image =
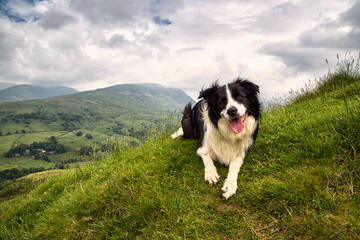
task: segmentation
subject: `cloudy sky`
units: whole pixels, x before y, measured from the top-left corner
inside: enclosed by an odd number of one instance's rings
[[[267,99],[285,94],[291,89],[295,90],[303,86],[307,80],[324,75],[329,70],[324,58],[329,60],[331,66],[336,63],[336,54],[342,56],[348,51],[357,56],[360,48],[360,0],[296,0],[292,1],[282,0],[100,0],[0,0],[0,82],[27,83],[42,85],[66,85],[81,90],[89,90],[123,83],[156,82],[166,86],[181,88],[195,99],[201,87],[208,86],[216,79],[225,84],[238,76],[249,79],[260,85],[262,96]]]

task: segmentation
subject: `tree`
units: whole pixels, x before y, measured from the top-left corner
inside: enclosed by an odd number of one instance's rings
[[[66,152],[65,147],[61,144],[57,144],[54,150],[56,151],[56,153],[60,154],[61,153],[65,153]]]
[[[91,134],[86,134],[85,137],[89,139],[92,139],[93,138]]]
[[[58,142],[56,138],[57,137],[51,136],[49,139],[50,143],[57,144]]]
[[[56,163],[55,166],[56,169],[64,169],[65,168],[64,164],[60,163]]]
[[[48,154],[42,154],[41,159],[47,162],[50,162],[50,160],[47,155]]]
[[[76,134],[76,136],[82,136],[84,134],[80,131],[79,130]]]
[[[90,155],[93,151],[92,147],[90,146],[82,146],[80,149],[79,153],[81,153],[79,154],[83,156],[86,155]]]
[[[37,150],[35,149],[30,149],[30,154],[31,156],[35,156],[37,154]]]

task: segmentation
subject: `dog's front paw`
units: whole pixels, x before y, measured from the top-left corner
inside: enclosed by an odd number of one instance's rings
[[[221,189],[222,195],[222,197],[226,200],[236,193],[237,187],[237,181],[231,180],[226,179],[224,185]]]
[[[205,176],[204,176],[206,183],[207,181],[210,185],[215,184],[217,183],[220,178],[215,167],[211,168],[205,169]]]

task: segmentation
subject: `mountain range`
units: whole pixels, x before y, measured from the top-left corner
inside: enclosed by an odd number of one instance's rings
[[[148,83],[142,84],[123,84],[95,90],[76,93],[44,99],[13,102],[5,102],[0,105],[0,120],[2,124],[1,128],[11,132],[18,130],[35,131],[34,126],[39,130],[64,130],[101,128],[103,133],[104,126],[111,125],[118,122],[131,128],[137,121],[148,121],[152,122],[157,119],[161,118],[161,113],[165,111],[182,109],[186,103],[195,101],[180,89],[164,87],[158,84]],[[11,87],[6,90],[10,90],[15,87]]]
[[[8,83],[0,83],[0,97],[0,102],[11,102],[27,100],[34,99],[43,99],[58,96],[70,94],[79,92],[77,90],[69,87],[63,86],[40,86],[23,84],[21,85],[15,85]]]
[[[173,119],[174,124],[178,124],[178,114],[188,102],[195,101],[180,89],[164,87],[158,84],[146,83],[142,84],[123,84],[99,89],[43,99],[9,102],[4,102],[0,104],[0,170],[13,167],[23,168],[43,166],[44,162],[31,160],[31,156],[20,158],[14,158],[10,160],[1,156],[12,147],[21,144],[30,144],[36,141],[45,141],[51,136],[56,137],[57,141],[65,146],[67,153],[60,156],[49,156],[50,160],[48,167],[53,167],[56,163],[76,157],[80,148],[84,146],[99,146],[113,137],[129,143],[136,144],[150,131],[156,127],[163,127],[163,119]],[[91,138],[79,137],[84,135],[91,136]],[[73,157],[67,155],[71,153]]]

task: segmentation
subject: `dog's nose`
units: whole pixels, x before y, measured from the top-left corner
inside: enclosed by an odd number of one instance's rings
[[[227,114],[231,117],[235,117],[237,114],[237,108],[233,106],[232,106],[227,110]]]

